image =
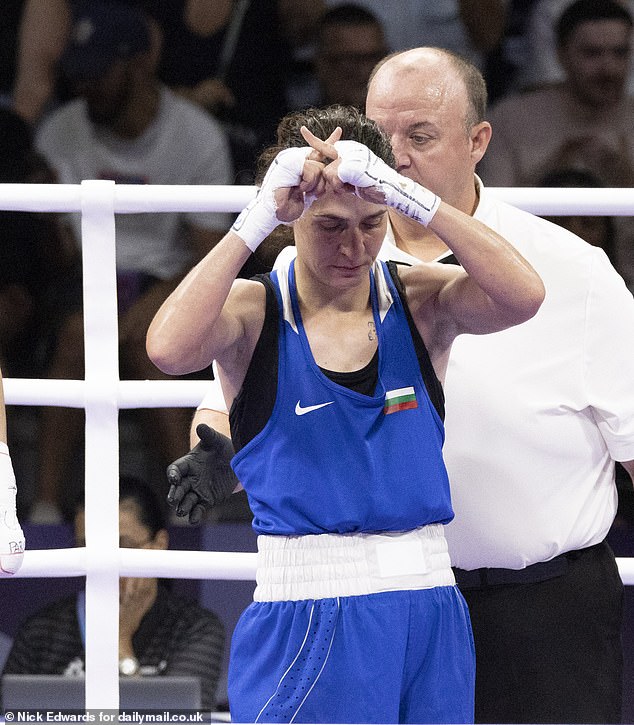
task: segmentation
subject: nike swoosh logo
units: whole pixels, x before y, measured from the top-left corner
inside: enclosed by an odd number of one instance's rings
[[[300,405],[300,401],[298,401],[295,408],[295,414],[299,416],[304,415],[311,412],[332,404],[335,402],[331,401],[325,403],[309,406],[303,407]]]

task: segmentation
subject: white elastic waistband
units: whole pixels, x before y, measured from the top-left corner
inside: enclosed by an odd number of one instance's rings
[[[456,584],[451,567],[443,524],[434,524],[411,531],[376,534],[331,534],[292,536],[258,536],[258,564],[256,576],[257,585],[254,595],[254,601],[286,601],[363,595],[388,591],[422,589]]]

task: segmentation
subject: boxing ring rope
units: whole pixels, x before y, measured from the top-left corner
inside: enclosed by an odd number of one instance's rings
[[[118,548],[118,486],[113,484],[119,477],[118,411],[125,408],[196,407],[211,383],[204,381],[120,381],[118,375],[118,335],[115,250],[115,214],[161,212],[240,211],[254,195],[255,187],[118,185],[110,181],[84,181],[81,185],[25,184],[0,184],[0,206],[2,210],[40,212],[78,212],[82,213],[82,236],[85,352],[85,380],[62,380],[4,379],[5,400],[8,405],[51,405],[86,409],[85,452],[85,479],[86,547],[36,551],[27,550],[18,577],[42,577],[86,576],[86,709],[117,709],[119,704],[118,681],[118,617],[119,575],[202,579],[251,580],[255,578],[255,553],[138,550]],[[489,190],[498,197],[528,211],[540,214],[634,216],[634,189],[566,189],[498,188]],[[616,560],[625,584],[634,585],[634,558]]]

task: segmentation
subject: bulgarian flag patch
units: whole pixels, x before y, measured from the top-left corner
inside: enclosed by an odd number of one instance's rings
[[[405,410],[417,408],[417,402],[415,392],[413,387],[406,387],[386,392],[384,410],[385,415]]]

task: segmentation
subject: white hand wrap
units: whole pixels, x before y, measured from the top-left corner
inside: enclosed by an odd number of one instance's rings
[[[232,231],[239,236],[253,253],[260,244],[281,222],[276,216],[277,206],[274,194],[277,189],[298,186],[302,178],[303,168],[306,158],[313,150],[308,147],[294,147],[282,151],[275,157],[264,178],[256,196],[238,216],[232,227]]]
[[[25,545],[25,539],[16,515],[16,500],[17,490],[15,477],[7,445],[0,441],[0,576],[12,575],[18,571],[22,562]]]
[[[355,141],[345,140],[334,142],[341,161],[337,174],[343,182],[353,185],[356,189],[372,187],[380,190],[384,195],[386,204],[427,227],[440,205],[441,199],[430,191],[416,182],[401,175],[389,166],[364,145]]]

